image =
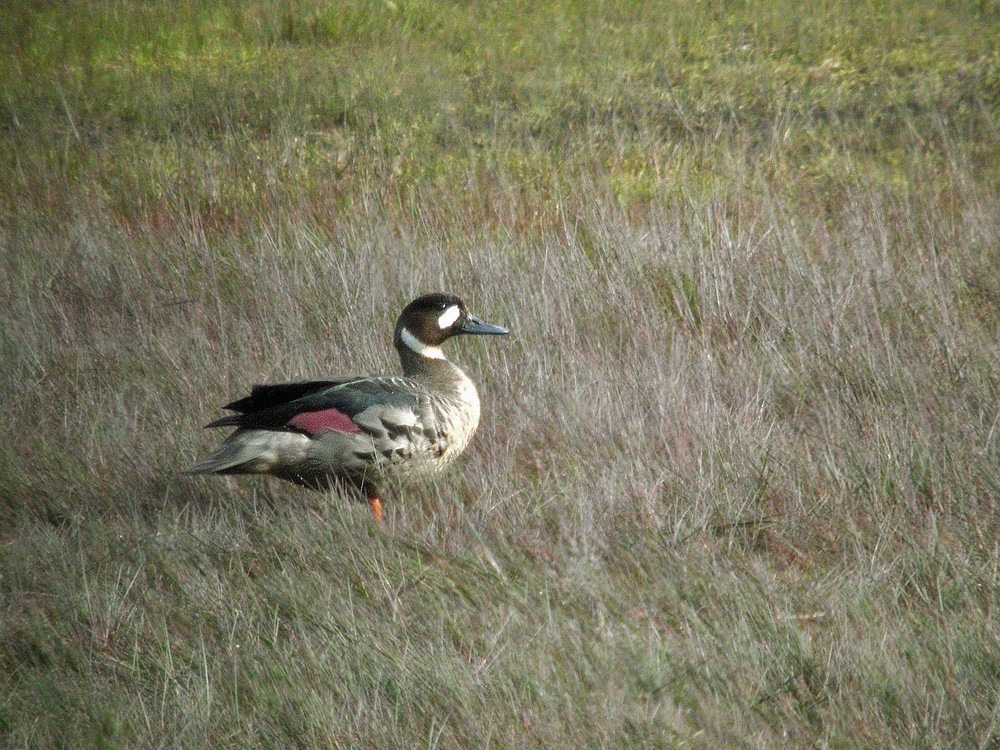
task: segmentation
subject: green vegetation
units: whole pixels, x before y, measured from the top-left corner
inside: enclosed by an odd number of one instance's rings
[[[0,469],[0,745],[14,747],[821,747],[990,748],[1000,735],[1000,525],[997,445],[1000,277],[1000,9],[995,2],[523,2],[113,1],[47,3],[7,0],[0,7],[0,391],[5,394]],[[484,424],[458,470],[387,503],[387,531],[375,529],[364,505],[263,480],[178,477],[214,440],[199,428],[254,382],[394,369],[388,334],[401,305],[416,293],[441,288],[461,293],[478,312],[517,334],[491,347],[459,342],[451,353],[481,384]]]

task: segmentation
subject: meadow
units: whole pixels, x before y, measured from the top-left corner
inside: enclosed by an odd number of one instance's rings
[[[0,2],[0,747],[18,748],[997,748],[1000,735],[1000,464],[997,447],[1000,280],[1000,7],[992,0],[708,1],[188,0],[28,2]],[[459,293],[479,317],[513,329],[507,339],[454,341],[448,353],[476,379],[484,402],[481,429],[455,469],[387,499],[384,530],[361,503],[264,479],[179,476],[220,437],[201,428],[253,384],[353,372],[396,372],[391,324],[409,298],[437,289]]]

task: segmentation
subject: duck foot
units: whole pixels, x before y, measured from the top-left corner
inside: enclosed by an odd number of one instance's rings
[[[375,496],[368,497],[369,506],[376,521],[380,524],[383,522],[383,518],[382,503],[379,497]]]

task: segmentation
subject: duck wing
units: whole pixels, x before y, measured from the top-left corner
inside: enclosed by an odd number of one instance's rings
[[[263,410],[292,402],[303,397],[325,390],[332,387],[365,379],[365,376],[344,376],[329,379],[297,381],[284,383],[254,385],[250,395],[234,401],[226,405],[225,409],[242,413],[249,413]]]
[[[419,429],[421,415],[428,410],[426,393],[415,381],[399,377],[375,377],[333,381],[315,381],[255,387],[250,396],[235,402],[227,407],[242,412],[213,421],[208,427],[235,426],[241,428],[299,432],[315,437],[325,432],[366,433],[376,438],[395,438]]]

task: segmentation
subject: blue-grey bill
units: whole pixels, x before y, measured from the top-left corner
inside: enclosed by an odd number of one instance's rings
[[[509,329],[485,323],[470,315],[460,330],[462,333],[484,335],[505,335],[509,333]]]

